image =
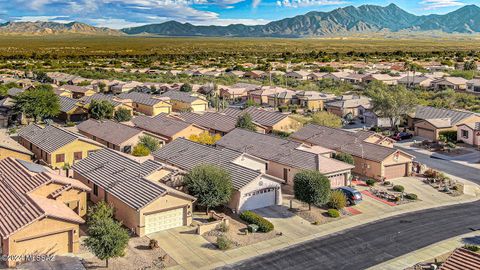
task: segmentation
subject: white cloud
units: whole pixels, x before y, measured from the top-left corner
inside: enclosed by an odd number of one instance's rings
[[[65,23],[72,22],[72,20],[69,20],[67,16],[23,16],[21,17],[15,17],[14,20],[18,22],[26,22],[45,21],[49,21],[54,22]]]
[[[348,2],[340,0],[277,0],[276,5],[280,7],[292,7],[297,8],[295,7],[315,6],[322,6],[335,5],[339,5],[348,3]]]
[[[253,8],[257,8],[257,7],[261,2],[261,0],[252,0],[252,6]]]
[[[424,10],[431,10],[448,7],[451,7],[462,6],[466,4],[461,1],[457,0],[425,0],[420,2]]]

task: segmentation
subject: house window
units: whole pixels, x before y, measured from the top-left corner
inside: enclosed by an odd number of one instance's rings
[[[65,154],[57,154],[56,157],[56,163],[60,163],[65,161]]]
[[[96,196],[98,196],[98,187],[95,183],[93,186],[93,194]]]
[[[468,130],[461,130],[461,134],[462,138],[468,139],[469,135],[469,134]]]
[[[81,151],[79,152],[74,152],[74,160],[76,161],[77,160],[81,160],[82,158],[82,152]]]
[[[131,145],[127,145],[129,146],[124,146],[123,152],[126,153],[131,153],[132,147]]]

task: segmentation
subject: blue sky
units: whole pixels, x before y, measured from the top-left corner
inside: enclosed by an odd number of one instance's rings
[[[0,0],[0,22],[13,21],[50,21],[65,22],[78,21],[100,26],[115,28],[129,27],[153,23],[159,23],[170,20],[176,20],[182,22],[189,22],[196,25],[226,25],[234,23],[255,24],[264,24],[271,21],[306,13],[310,11],[329,11],[333,9],[350,5],[358,6],[365,4],[387,5],[393,3],[414,14],[429,14],[434,13],[441,14],[449,12],[459,8],[464,5],[479,3],[479,0],[393,0],[389,1],[373,0],[369,1],[351,0],[65,0]]]

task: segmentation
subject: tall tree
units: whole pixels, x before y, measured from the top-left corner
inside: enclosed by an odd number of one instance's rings
[[[58,96],[53,92],[53,88],[49,85],[41,85],[35,88],[31,88],[21,93],[14,98],[15,105],[14,110],[19,113],[24,113],[26,116],[34,119],[35,123],[39,121],[38,120],[46,118],[53,117],[59,114],[60,110],[60,102]]]
[[[380,117],[384,117],[389,119],[392,130],[398,130],[397,126],[402,116],[412,112],[417,104],[417,99],[415,94],[407,89],[403,86],[389,86],[379,82],[373,82],[368,85],[365,93],[372,99],[373,109]]]
[[[311,122],[318,125],[336,128],[338,128],[342,127],[342,119],[338,116],[332,113],[324,111],[313,113]]]
[[[256,131],[256,127],[254,123],[253,122],[251,115],[248,113],[242,113],[242,114],[238,116],[237,120],[236,127],[253,131]]]
[[[230,199],[233,187],[230,174],[225,170],[215,165],[208,164],[204,164],[194,167],[184,178],[184,183],[189,193],[196,197],[197,197],[197,204],[206,207],[207,214],[210,208],[218,206],[227,203]]]
[[[105,203],[101,202],[102,205],[93,208],[89,211],[88,218],[88,236],[84,242],[86,247],[98,258],[106,261],[106,267],[108,268],[109,259],[119,257],[123,257],[125,254],[125,248],[127,247],[129,239],[129,233],[123,228],[121,223],[114,220],[113,217],[113,209]]]
[[[293,185],[294,193],[295,198],[309,205],[309,210],[311,210],[311,205],[321,206],[329,202],[331,189],[330,188],[330,180],[319,172],[311,170],[306,170],[298,173],[294,176],[294,181]]]
[[[93,100],[90,104],[89,112],[92,118],[99,120],[110,119],[112,118],[114,111],[114,107],[112,103],[106,100]]]

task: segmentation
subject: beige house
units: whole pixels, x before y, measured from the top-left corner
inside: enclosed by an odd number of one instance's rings
[[[124,93],[117,96],[119,98],[125,100],[128,104],[128,100],[131,100],[131,104],[135,111],[149,116],[155,116],[161,113],[166,113],[168,114],[172,112],[172,105],[171,101],[168,97],[164,97],[158,96],[142,93],[134,92],[129,93]]]
[[[371,142],[375,140],[369,132],[354,133],[349,131],[311,124],[310,124],[289,136],[294,140],[313,146],[320,146],[332,149],[340,153],[346,153],[352,155],[355,161],[355,167],[352,171],[357,174],[373,178],[379,180],[386,180],[408,176],[411,172],[412,162],[413,156],[389,146],[384,146],[385,141],[381,140],[375,143]]]
[[[162,146],[165,142],[165,138],[161,137],[127,125],[110,120],[101,121],[90,119],[77,125],[77,128],[80,134],[85,135],[86,137],[102,144],[109,148],[126,153],[131,153],[133,149],[139,142],[142,136],[149,136],[158,140]]]
[[[303,170],[315,170],[320,172],[329,178],[332,188],[350,185],[350,173],[354,166],[331,158],[331,156],[335,151],[329,149],[318,147],[317,148],[305,146],[298,142],[279,138],[269,135],[261,134],[241,129],[235,129],[223,137],[216,145],[237,151],[241,151],[269,162],[266,170],[267,174],[284,180],[284,183],[291,189],[293,186],[294,175]]]
[[[440,90],[452,89],[456,91],[465,91],[467,87],[467,80],[461,77],[444,77],[432,81],[431,84],[432,88],[437,91]]]
[[[139,116],[132,119],[131,121],[136,128],[155,134],[162,137],[166,142],[170,142],[178,138],[188,138],[193,135],[199,135],[207,130],[197,125],[193,124],[180,120],[177,118],[171,117],[165,114],[160,114],[154,117]]]
[[[302,91],[296,93],[296,96],[298,100],[299,106],[311,111],[323,111],[325,102],[333,100],[335,97],[334,95],[321,93],[322,92],[312,91]]]
[[[418,106],[413,114],[408,115],[408,127],[413,130],[415,135],[434,141],[438,140],[439,136],[442,131],[455,131],[460,124],[476,123],[480,121],[480,115],[470,112],[445,109],[423,106]]]
[[[272,111],[268,111],[260,108],[250,107],[243,110],[236,109],[232,108],[228,108],[221,112],[224,114],[230,116],[236,119],[242,114],[247,113],[251,116],[253,121],[257,124],[267,128],[266,132],[269,133],[273,131],[273,130],[287,132],[293,132],[301,127],[301,123],[296,120],[292,118],[287,114]]]
[[[394,77],[387,74],[371,74],[366,76],[362,79],[364,83],[369,83],[373,81],[379,81],[385,84],[390,85],[397,85],[399,77]]]
[[[164,97],[169,98],[172,105],[172,110],[179,112],[184,112],[188,111],[195,112],[202,112],[208,110],[208,102],[204,96],[196,94],[186,92],[176,91],[169,91],[161,95]]]
[[[326,103],[325,107],[327,111],[336,115],[342,118],[348,115],[350,115],[352,118],[364,115],[363,114],[363,110],[372,108],[371,99],[364,97],[353,96],[348,98],[338,100]]]
[[[224,113],[216,112],[206,112],[200,113],[189,112],[185,113],[182,113],[174,117],[186,122],[191,123],[209,131],[212,134],[218,134],[222,136],[235,129],[237,122],[237,118]],[[259,124],[253,121],[254,126],[255,125],[257,132],[262,133],[268,133],[269,128]]]
[[[75,179],[59,176],[43,166],[12,158],[7,158],[0,161],[0,172],[4,176],[0,184],[0,203],[2,210],[0,218],[0,248],[3,256],[16,255],[61,255],[78,252],[80,243],[79,238],[80,230],[78,225],[85,222],[81,217],[85,216],[87,210],[86,193],[90,191],[88,187]],[[8,267],[15,267],[23,258],[10,258],[4,261]]]
[[[461,124],[457,126],[457,140],[462,141],[467,144],[480,148],[480,122],[475,122],[477,123],[473,123]]]
[[[176,189],[184,174],[182,170],[151,160],[140,162],[121,153],[110,149],[104,149],[93,154],[88,158],[74,164],[74,176],[92,189],[88,196],[92,202],[105,201],[115,207],[115,218],[137,235],[142,236],[177,227],[190,225],[192,221],[192,204],[196,199]]]
[[[252,210],[269,206],[282,204],[282,200],[281,179],[265,174],[267,161],[258,158],[245,153],[239,152],[224,148],[218,148],[204,145],[183,139],[177,139],[152,154],[156,160],[175,166],[187,171],[198,165],[205,164],[214,164],[224,169],[230,174],[233,187],[231,199],[227,205],[231,210],[237,213],[247,210]]]

